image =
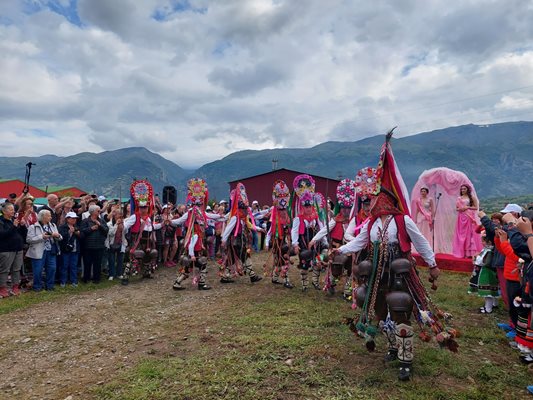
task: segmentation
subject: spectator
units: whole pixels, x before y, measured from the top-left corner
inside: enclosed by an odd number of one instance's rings
[[[60,283],[61,287],[65,287],[67,282],[67,278],[70,278],[70,282],[73,287],[78,287],[78,261],[81,248],[80,245],[80,240],[81,234],[78,224],[78,215],[74,212],[70,211],[65,217],[66,222],[59,227],[59,232],[63,238],[60,244],[62,257],[62,261],[60,275]]]
[[[9,296],[7,285],[8,276],[11,274],[12,288],[10,293],[16,296],[20,293],[19,285],[20,283],[20,273],[23,262],[23,248],[27,230],[23,225],[20,225],[18,220],[14,219],[15,209],[13,203],[7,202],[2,205],[2,216],[0,216],[0,298]]]
[[[42,273],[44,268],[46,276],[45,287],[49,291],[54,290],[55,275],[56,269],[56,257],[61,252],[57,242],[63,239],[57,229],[56,225],[51,222],[52,216],[49,210],[41,210],[38,215],[38,222],[28,227],[27,240],[30,246],[26,254],[32,261],[33,279],[33,290],[38,292],[42,290]]]
[[[88,209],[89,217],[82,221],[80,230],[82,234],[85,252],[83,258],[83,265],[84,263],[82,282],[87,284],[91,279],[96,284],[100,283],[101,277],[101,272],[102,258],[104,253],[105,245],[109,228],[105,222],[100,216],[100,207],[95,204],[91,204]]]
[[[30,194],[26,194],[17,200],[17,204],[19,205],[19,209],[15,216],[19,223],[27,228],[34,224],[38,222],[38,218],[36,213],[34,210],[34,199]]]
[[[58,216],[56,210],[57,205],[58,207],[59,201],[58,196],[54,194],[49,194],[47,197],[47,201],[48,201],[47,205],[42,206],[40,210],[48,210],[50,211],[52,216],[52,220],[51,222],[57,225],[58,223]]]
[[[212,219],[208,218],[206,222],[205,231],[208,256],[210,260],[215,260],[215,226],[216,222]],[[206,212],[213,212],[210,206],[206,206]]]
[[[73,211],[74,203],[75,205],[74,200],[70,197],[66,197],[59,202],[56,207],[57,221],[57,225],[60,226],[66,223],[66,216],[69,212]]]
[[[105,246],[108,250],[108,255],[109,281],[122,276],[122,268],[124,260],[124,256],[128,243],[126,239],[126,231],[124,228],[122,211],[118,208],[112,211],[110,220],[107,224],[109,228]]]
[[[479,312],[483,314],[491,314],[496,303],[499,290],[496,271],[492,266],[493,250],[494,246],[488,236],[484,235],[482,238],[483,248],[479,254],[474,259],[474,269],[471,276],[469,293],[476,293],[485,299],[485,305],[480,308]]]
[[[16,203],[17,197],[16,193],[11,193],[8,195],[8,199],[7,197],[6,202],[8,202],[14,205],[15,212],[17,212],[19,207],[18,206]]]

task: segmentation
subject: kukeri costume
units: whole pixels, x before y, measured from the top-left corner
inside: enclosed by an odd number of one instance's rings
[[[270,221],[271,223],[270,228],[266,236],[266,249],[270,248],[273,263],[272,270],[267,272],[272,278],[272,283],[277,284],[283,284],[287,288],[291,288],[295,287],[289,281],[288,271],[291,264],[290,255],[292,246],[290,240],[290,229],[291,223],[289,214],[287,210],[290,198],[290,190],[284,181],[279,180],[274,183],[272,195],[273,204]]]
[[[312,270],[312,284],[315,289],[320,290],[319,278],[322,266],[317,263],[316,257],[320,252],[320,244],[309,249],[309,244],[314,236],[322,226],[315,205],[315,183],[313,178],[305,173],[296,177],[293,182],[294,193],[293,194],[293,215],[294,217],[291,232],[292,245],[296,253],[300,254],[298,267],[300,271],[303,291],[307,290],[308,286],[308,271]]]
[[[446,330],[444,326],[444,314],[435,306],[423,285],[415,268],[415,263],[410,254],[412,243],[424,260],[430,266],[432,279],[438,276],[434,255],[427,241],[409,216],[408,195],[404,184],[395,162],[389,142],[393,132],[390,132],[382,149],[377,174],[376,197],[372,200],[370,220],[363,226],[358,236],[347,244],[338,248],[341,254],[368,249],[368,258],[354,267],[354,272],[360,285],[355,292],[357,305],[361,310],[361,314],[351,327],[360,335],[365,337],[367,349],[373,351],[375,347],[374,338],[379,327],[388,339],[389,349],[385,360],[390,361],[397,358],[400,362],[399,380],[410,380],[412,367],[414,335],[410,317],[413,313],[422,331],[420,337],[424,340],[429,340],[429,332],[435,333],[439,343],[455,351],[458,345],[453,339],[456,332],[452,330]],[[379,326],[375,325],[375,319],[379,320]]]
[[[154,230],[161,226],[153,223],[152,218],[155,204],[152,185],[146,180],[135,180],[130,187],[130,197],[131,216],[124,220],[124,229],[130,232],[129,246],[130,262],[126,263],[122,277],[122,284],[127,285],[131,276],[142,272],[142,277],[151,278],[157,266],[157,259],[158,253],[156,247],[156,242],[154,234]]]
[[[222,235],[222,245],[227,246],[226,255],[222,267],[221,283],[234,283],[233,277],[244,274],[248,274],[252,283],[260,281],[262,277],[256,274],[252,265],[251,256],[252,230],[260,230],[254,225],[254,220],[249,207],[249,202],[244,185],[242,183],[238,183],[231,196],[231,208],[229,221]]]
[[[173,285],[173,290],[181,290],[185,289],[182,285],[183,281],[188,278],[191,271],[194,275],[192,284],[197,286],[199,290],[210,290],[211,288],[206,282],[208,260],[205,239],[205,232],[208,217],[204,208],[207,203],[208,197],[208,191],[206,183],[204,179],[193,178],[188,181],[188,187],[187,204],[189,208],[187,212],[181,217],[172,221],[173,226],[184,225],[186,230],[184,241],[184,253],[180,258],[180,264],[178,268],[178,274]]]
[[[313,238],[309,247],[314,247],[318,243],[322,242],[328,235],[331,242],[331,247],[337,248],[344,244],[344,235],[350,221],[350,215],[353,208],[355,193],[355,189],[353,183],[350,179],[344,179],[338,184],[336,194],[337,199],[336,214],[334,218],[330,220],[328,225],[323,227]],[[324,288],[332,294],[336,285],[343,275],[347,275],[344,288],[344,298],[351,300],[351,281],[352,259],[351,255],[337,255],[329,265]]]

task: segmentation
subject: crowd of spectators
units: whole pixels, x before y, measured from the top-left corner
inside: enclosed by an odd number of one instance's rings
[[[103,274],[110,280],[122,278],[124,264],[129,262],[129,233],[124,226],[124,220],[130,216],[130,203],[122,203],[117,199],[108,200],[103,196],[85,195],[77,199],[67,197],[60,199],[54,193],[47,196],[47,204],[39,207],[34,204],[34,199],[29,193],[18,197],[13,194],[1,205],[0,226],[0,298],[20,294],[21,289],[55,291],[56,285],[77,287],[79,282],[100,284]],[[158,262],[160,266],[175,267],[181,253],[186,230],[184,226],[175,227],[170,222],[186,213],[186,205],[167,203],[162,205],[157,197],[154,222],[160,223],[161,229],[155,230],[155,237],[158,248]],[[211,261],[222,255],[221,237],[226,222],[208,220],[205,231],[208,254]],[[269,225],[270,208],[267,204],[261,208],[255,200],[252,211],[255,223],[266,231]],[[207,205],[206,212],[227,215],[228,203],[224,200]],[[253,237],[253,250],[258,251],[263,249],[265,236],[263,232]]]

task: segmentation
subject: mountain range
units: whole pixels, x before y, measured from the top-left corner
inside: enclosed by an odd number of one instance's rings
[[[353,178],[357,170],[364,166],[376,166],[384,134],[352,142],[341,142],[329,141],[310,148],[259,150],[246,150],[233,153],[219,160],[206,164],[194,171],[186,170],[174,163],[144,148],[136,147],[98,153],[82,153],[65,157],[46,155],[39,157],[0,157],[0,178],[24,178],[24,165],[30,161],[36,164],[32,171],[31,184],[35,186],[75,186],[87,191],[125,197],[132,178],[148,178],[153,184],[156,192],[161,192],[163,185],[176,185],[180,201],[184,197],[186,180],[193,176],[205,178],[209,185],[210,197],[220,199],[228,196],[228,182],[271,171],[273,159],[277,160],[277,167],[290,169],[332,178]],[[465,125],[437,130],[394,139],[392,144],[396,160],[409,189],[414,185],[419,175],[426,169],[443,166],[466,173],[473,182],[480,197],[485,198],[506,195],[533,194],[533,122],[508,122],[491,125]]]

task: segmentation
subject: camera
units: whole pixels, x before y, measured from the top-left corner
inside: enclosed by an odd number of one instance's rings
[[[74,245],[69,243],[67,244],[66,244],[65,248],[67,252],[72,252],[74,249]]]

